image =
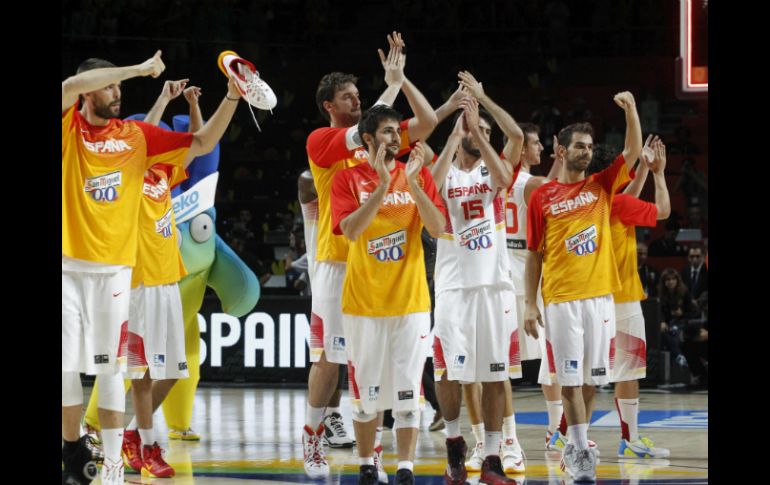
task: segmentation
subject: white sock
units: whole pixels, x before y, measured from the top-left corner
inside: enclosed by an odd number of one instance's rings
[[[586,423],[584,424],[578,424],[568,427],[569,442],[575,445],[576,448],[581,450],[588,448],[588,440],[587,436],[588,424]]]
[[[517,440],[516,432],[516,428],[515,415],[513,414],[503,419],[503,439],[505,440],[510,439]]]
[[[472,425],[472,432],[476,440],[476,442],[482,442],[484,441],[485,431],[484,423],[482,421],[481,423],[474,425]]]
[[[559,427],[563,410],[563,404],[561,400],[555,401],[546,401],[548,416],[548,431],[552,433],[556,432]]]
[[[407,469],[408,470],[413,471],[414,465],[412,461],[399,461],[397,466],[397,470],[403,469]]]
[[[461,436],[460,428],[459,415],[456,419],[451,421],[444,419],[445,425],[446,425],[447,435],[448,438],[455,438]]]
[[[499,448],[502,435],[502,431],[486,431],[484,435],[484,441],[485,457],[492,455],[499,455]]]
[[[154,443],[153,436],[153,430],[151,429],[139,429],[139,432],[142,443],[142,445],[151,445]]]
[[[316,431],[323,420],[325,407],[318,408],[310,406],[310,404],[307,404],[306,409],[306,419],[305,424],[314,431]]]
[[[379,426],[376,428],[376,432],[374,448],[376,448],[381,445],[381,440],[383,431],[383,427]]]
[[[373,466],[374,464],[374,456],[369,456],[371,457],[359,457],[359,461],[360,465],[369,465]]]
[[[635,441],[639,439],[638,428],[639,398],[634,399],[618,399],[618,404],[621,414],[621,420],[627,424],[629,431],[629,441]]]
[[[341,409],[338,405],[338,407],[327,407],[326,409],[325,416],[329,416],[333,414],[333,413],[337,413],[341,415]]]
[[[108,459],[114,462],[122,460],[121,453],[123,438],[123,428],[106,429],[102,428],[101,433],[105,460]]]
[[[132,419],[126,428],[126,430],[136,431],[138,428],[138,424],[136,419],[136,415],[135,414],[132,418]]]

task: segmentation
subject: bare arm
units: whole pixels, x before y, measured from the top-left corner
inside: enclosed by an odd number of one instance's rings
[[[419,142],[413,150],[406,168],[409,189],[414,199],[421,218],[426,228],[432,237],[439,237],[443,232],[445,225],[445,217],[419,184],[419,174],[422,168],[422,149]]]
[[[124,67],[94,69],[70,77],[62,82],[62,113],[75,104],[79,95],[104,88],[112,84],[118,83],[124,80],[136,77],[149,76],[156,78],[166,69],[161,59],[161,50],[157,50],[154,56],[141,64]]]
[[[633,95],[627,91],[616,94],[614,98],[615,103],[625,111],[626,129],[625,146],[623,152],[624,159],[627,167],[631,170],[639,157],[642,149],[642,135],[640,122]]]
[[[462,86],[478,99],[479,103],[490,113],[502,130],[508,140],[503,150],[503,154],[506,160],[510,161],[515,168],[518,165],[524,140],[524,133],[509,113],[498,105],[484,92],[482,84],[476,80],[470,72],[463,71],[458,74]]]
[[[649,169],[654,157],[654,153],[650,145],[658,139],[657,135],[653,140],[653,135],[648,135],[641,153],[640,159],[640,163],[636,171],[635,177],[628,185],[624,191],[625,194],[638,198],[642,190],[647,177],[649,173]]]
[[[460,100],[468,95],[461,84],[456,91],[451,95],[449,99],[438,108],[437,108],[435,112],[437,119],[437,123],[440,123],[450,116],[461,107],[459,105]]]
[[[199,97],[201,96],[202,92],[200,88],[195,86],[190,86],[183,91],[184,96],[188,102],[190,110],[189,111],[189,128],[190,132],[196,132],[202,128],[204,124],[199,104]]]
[[[391,107],[395,100],[405,81],[404,69],[405,65],[405,55],[402,55],[403,42],[398,33],[394,32],[392,37],[390,33],[387,37],[390,47],[387,57],[381,49],[377,50],[385,72],[384,80],[388,87],[386,89],[375,104],[385,104]]]
[[[153,106],[147,114],[144,120],[146,122],[153,125],[158,126],[161,120],[163,114],[169,102],[179,96],[184,89],[189,79],[182,79],[184,80],[172,81],[166,81],[158,98]],[[191,129],[190,131],[195,131]]]
[[[298,196],[300,203],[305,204],[310,202],[318,198],[317,190],[314,184],[314,180],[312,174],[308,169],[302,173],[298,179]]]
[[[433,109],[428,101],[424,96],[406,77],[401,89],[407,99],[408,103],[415,116],[408,122],[409,137],[411,141],[424,140],[428,138],[438,124],[438,119]]]
[[[384,160],[385,152],[385,145],[383,142],[379,147],[373,167],[376,171],[380,179],[380,183],[368,199],[355,211],[340,221],[339,227],[343,233],[349,240],[354,241],[364,232],[374,219],[387,194],[390,185],[391,177]]]
[[[558,138],[555,134],[553,137],[553,153],[551,156],[554,160],[551,168],[547,176],[547,179],[554,180],[558,178],[561,173],[563,165],[563,160],[558,154]]]
[[[446,179],[450,167],[463,138],[467,132],[465,128],[464,115],[457,118],[453,131],[450,135],[445,146],[434,165],[430,169],[438,191],[441,190]]]
[[[655,154],[652,168],[655,185],[655,199],[658,216],[657,214],[658,221],[669,217],[671,210],[670,199],[665,177],[666,153],[665,145],[659,140],[653,144],[653,149]]]
[[[433,164],[433,160],[435,153],[431,147],[423,140],[421,143],[423,147],[424,151],[423,160],[423,167],[431,167]]]
[[[543,257],[542,253],[536,251],[528,250],[527,258],[525,264],[525,309],[524,318],[525,332],[534,338],[538,338],[538,323],[541,327],[545,327],[539,310],[537,306],[537,291],[541,276],[542,270],[542,261]]]
[[[512,179],[512,168],[510,164],[502,161],[497,153],[486,138],[479,126],[478,103],[475,98],[469,97],[460,102],[463,107],[465,122],[468,129],[479,147],[482,158],[490,172],[491,179],[496,189],[506,190],[510,186]],[[519,144],[519,153],[522,147]]]
[[[216,111],[207,123],[197,131],[193,133],[193,142],[189,150],[184,163],[185,169],[195,157],[209,153],[216,145],[222,137],[234,114],[241,96],[233,79],[228,79],[228,91]]]
[[[537,176],[530,178],[525,185],[523,196],[525,203],[529,205],[529,200],[533,191],[538,188],[542,185],[548,182],[548,178]]]

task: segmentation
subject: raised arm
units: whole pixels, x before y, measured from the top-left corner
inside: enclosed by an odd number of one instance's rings
[[[453,161],[458,148],[462,140],[467,134],[467,130],[465,127],[465,117],[462,115],[457,118],[454,128],[447,141],[435,164],[430,168],[437,190],[441,190],[445,181],[450,167]]]
[[[450,116],[460,108],[460,100],[469,95],[461,84],[456,91],[455,90],[448,100],[436,109],[435,113],[437,118],[437,123],[440,123]]]
[[[649,134],[645,142],[640,157],[641,161],[636,171],[634,178],[627,186],[623,192],[628,195],[638,198],[642,190],[650,169],[650,165],[653,163],[654,153],[651,147],[653,143],[657,141],[659,137]]]
[[[62,82],[62,113],[75,104],[79,95],[98,90],[124,80],[136,77],[150,76],[156,78],[165,70],[165,66],[161,59],[162,51],[158,50],[154,56],[141,64],[131,66],[94,69],[70,77]]]
[[[153,125],[158,126],[169,102],[179,96],[183,91],[189,79],[181,79],[183,80],[171,81],[165,81],[161,93],[153,106],[147,114],[144,120],[146,122]]]
[[[202,92],[200,88],[195,86],[190,86],[183,91],[184,96],[189,105],[189,129],[192,133],[198,131],[204,124],[201,110],[199,104],[199,97],[201,96]]]
[[[650,169],[652,171],[655,184],[655,202],[657,210],[658,220],[667,219],[671,211],[670,199],[665,177],[666,155],[666,150],[665,146],[661,140],[657,140],[653,145],[654,157],[652,165]]]
[[[496,189],[501,189],[506,190],[510,185],[512,181],[512,169],[511,165],[502,161],[497,153],[486,138],[479,125],[478,102],[474,97],[469,97],[461,101],[461,105],[464,111],[463,115],[467,127],[479,147],[482,159],[484,160],[490,172],[492,181]],[[521,146],[519,143],[518,148],[520,156]]]
[[[213,149],[222,137],[234,114],[241,96],[236,84],[231,77],[228,81],[228,90],[218,108],[206,124],[197,131],[193,133],[193,141],[186,158],[183,165],[187,167],[192,160],[197,157],[208,153]]]
[[[624,159],[627,167],[631,170],[639,157],[642,149],[642,135],[640,122],[633,95],[630,92],[627,91],[616,94],[613,99],[615,103],[625,111],[626,129],[625,146],[623,152]]]
[[[554,180],[558,178],[561,173],[563,166],[563,160],[558,154],[558,136],[553,134],[553,153],[550,157],[554,160],[551,168],[547,176],[547,179]]]
[[[524,318],[525,332],[534,338],[538,338],[538,326],[544,327],[543,319],[537,306],[537,291],[541,276],[543,255],[539,251],[528,250],[525,265],[525,301]]]
[[[500,127],[507,139],[507,143],[503,150],[503,154],[506,160],[510,161],[514,167],[518,165],[524,140],[524,133],[510,114],[498,105],[484,92],[482,83],[478,82],[470,72],[466,71],[461,71],[458,75],[461,85],[472,95],[476,97],[481,105],[490,113]]]
[[[425,227],[432,237],[439,237],[443,232],[446,222],[444,215],[438,208],[430,197],[419,183],[419,174],[422,169],[422,163],[423,151],[420,143],[417,143],[411,153],[406,168],[408,185]]]

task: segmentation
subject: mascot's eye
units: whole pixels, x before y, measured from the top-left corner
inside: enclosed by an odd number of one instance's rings
[[[208,241],[214,233],[215,229],[213,219],[206,212],[194,217],[190,224],[190,233],[194,241],[201,243]]]

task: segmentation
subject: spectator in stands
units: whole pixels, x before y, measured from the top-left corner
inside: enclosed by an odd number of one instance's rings
[[[253,222],[252,213],[247,207],[239,211],[238,219],[234,222],[231,231],[235,234],[247,241],[256,239],[256,233],[258,232],[254,223]]]
[[[686,249],[675,240],[679,232],[680,227],[679,223],[672,219],[669,219],[665,225],[665,232],[663,237],[652,241],[649,247],[649,256],[658,257],[686,256]]]
[[[682,280],[689,290],[690,297],[694,300],[698,299],[702,293],[708,290],[708,271],[704,264],[703,251],[701,247],[696,246],[690,248],[688,252],[688,266],[682,272]]]
[[[290,248],[285,257],[286,283],[287,287],[297,289],[300,295],[305,296],[311,295],[310,282],[307,255],[304,237],[304,230],[303,226],[295,226],[292,230],[289,236],[289,244]]]
[[[687,324],[684,330],[683,335],[682,352],[685,357],[693,377],[692,385],[696,389],[708,389],[708,292],[704,291],[697,300],[697,305],[700,311],[700,318],[691,320]]]
[[[679,273],[674,268],[666,268],[662,274],[658,289],[661,313],[661,338],[663,350],[669,350],[675,362],[685,368],[687,362],[681,351],[681,345],[683,332],[689,320],[697,317],[697,309],[693,300]]]
[[[659,271],[647,264],[648,246],[642,242],[637,242],[637,252],[638,270],[643,289],[647,298],[656,297],[658,293],[657,289]]]

